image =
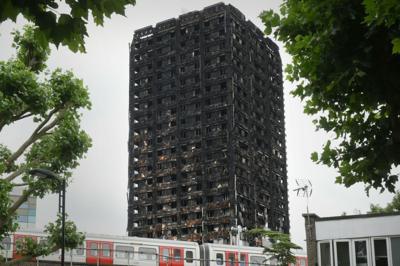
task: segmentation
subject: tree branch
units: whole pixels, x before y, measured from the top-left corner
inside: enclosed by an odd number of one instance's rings
[[[33,190],[31,189],[27,189],[29,190],[25,190],[23,193],[14,203],[8,210],[8,213],[11,214],[15,213],[18,208],[25,202],[27,201],[28,197],[32,194]]]
[[[25,190],[23,193],[17,200],[7,211],[8,215],[9,216],[15,213],[18,208],[27,200],[29,196],[33,191],[32,189],[27,189],[29,190]],[[0,219],[0,229],[5,223],[7,218],[6,216],[5,220]]]
[[[42,121],[32,134],[18,149],[18,150],[14,153],[7,159],[6,164],[8,167],[16,160],[22,155],[27,148],[41,137],[49,130],[55,126],[56,126],[62,115],[65,110],[66,109],[61,109],[55,108],[55,109],[51,111],[48,115],[45,120]],[[46,125],[50,120],[54,114],[58,112],[59,110],[59,114],[50,124]]]
[[[0,133],[2,129],[6,124],[6,122],[5,121],[1,121],[0,124]]]
[[[22,119],[33,115],[34,114],[29,112],[29,108],[27,108],[25,109],[18,114],[12,117],[11,122],[14,122]]]
[[[18,116],[18,119],[14,120],[14,122],[25,118],[29,117],[33,115],[33,113],[27,113],[23,115],[22,114],[19,118]]]
[[[54,119],[51,123],[44,127],[38,132],[36,133],[40,136],[41,136],[45,135],[48,131],[56,126],[59,121],[61,117],[64,112],[62,111],[60,111],[59,116]]]
[[[20,168],[12,173],[3,180],[10,182],[23,173],[27,168],[28,167],[20,167]]]
[[[0,130],[1,132],[2,128],[8,124],[12,123],[25,118],[29,117],[33,115],[33,113],[30,113],[28,108],[26,108],[26,109],[22,111],[18,114],[14,116],[9,120],[11,121],[2,120],[0,123]]]
[[[13,187],[22,186],[26,186],[30,183],[16,183],[12,184]]]
[[[47,116],[39,125],[35,130],[32,135],[36,134],[39,131],[47,124],[54,114],[61,110],[61,108],[56,108],[49,112],[49,114]]]

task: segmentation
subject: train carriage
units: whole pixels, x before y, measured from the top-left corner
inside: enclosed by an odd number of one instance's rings
[[[296,255],[296,262],[289,265],[290,266],[307,266],[308,264],[308,259],[306,255]]]
[[[202,252],[200,253],[204,254],[204,266],[218,266],[222,265],[227,266],[250,266],[266,265],[268,257],[267,255],[263,254],[264,249],[259,247],[240,246],[236,246],[217,244],[205,244],[200,247]]]
[[[111,265],[144,266],[245,266],[277,265],[275,261],[271,261],[269,257],[263,253],[264,249],[259,247],[237,246],[218,244],[206,244],[200,245],[195,242],[180,241],[156,239],[122,236],[116,236],[93,234],[87,234],[86,239],[82,245],[72,250],[66,250],[65,257],[65,262],[71,265]],[[39,231],[21,231],[3,239],[0,254],[8,260],[18,258],[20,255],[16,253],[16,243],[19,239],[30,238],[39,241],[46,241],[46,234]],[[48,255],[35,258],[38,265],[42,262],[55,262],[60,261],[61,255],[60,249]],[[288,266],[307,266],[307,256],[296,256],[296,264]]]
[[[198,258],[200,257],[200,252],[198,243],[193,242],[181,241],[165,240],[157,239],[137,238],[133,238],[134,242],[138,243],[138,252],[140,265],[146,265],[141,262],[150,262],[147,265],[158,266],[200,266]],[[156,251],[156,260],[148,260],[148,251],[149,247]],[[147,254],[147,257],[143,256],[143,255]],[[152,255],[154,259],[154,254],[152,254]]]
[[[16,246],[18,241],[26,238],[30,238],[36,241],[40,242],[47,241],[47,235],[41,231],[34,231],[22,231],[11,235],[4,238],[1,244],[2,248],[0,248],[0,255],[4,257],[7,261],[13,259],[17,259],[22,256],[16,252]],[[68,262],[82,263],[86,262],[86,255],[83,249],[83,245],[73,250],[66,250],[65,257],[65,261]],[[46,256],[40,256],[33,260],[38,262],[39,265],[41,261],[60,261],[61,255],[61,250],[58,250]]]
[[[91,234],[86,236],[86,264],[117,265],[164,266],[199,266],[199,260],[195,260],[200,256],[198,244],[193,242],[154,239],[131,237],[118,237],[98,235]]]

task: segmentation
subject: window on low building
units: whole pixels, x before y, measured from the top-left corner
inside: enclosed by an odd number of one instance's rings
[[[324,243],[320,243],[320,254],[321,266],[332,266],[331,263],[331,254],[330,250],[331,250],[329,241]]]
[[[400,265],[400,237],[392,237],[391,240],[392,258],[392,265]]]
[[[388,262],[387,247],[386,239],[374,239],[374,250],[375,266],[388,266]]]
[[[358,241],[354,241],[354,248],[355,254],[356,266],[361,266],[368,265],[368,261],[367,242],[364,240],[360,240]]]
[[[347,241],[340,241],[336,242],[336,254],[337,266],[350,266],[350,261],[349,242]]]

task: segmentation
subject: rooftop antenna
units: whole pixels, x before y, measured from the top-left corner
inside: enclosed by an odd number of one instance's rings
[[[307,215],[307,228],[310,228],[309,206],[309,198],[311,197],[313,190],[311,181],[308,179],[297,179],[295,180],[297,187],[297,188],[292,191],[297,191],[297,196],[304,197],[306,197],[307,203],[306,207]]]

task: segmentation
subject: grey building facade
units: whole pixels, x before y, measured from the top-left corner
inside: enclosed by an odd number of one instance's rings
[[[233,6],[220,3],[196,11],[135,31],[130,53],[129,145],[128,228],[129,235],[160,238],[167,238],[197,241],[229,240],[232,227],[242,226],[250,228],[267,226],[274,230],[289,231],[283,92],[281,60],[277,46],[240,12]]]

